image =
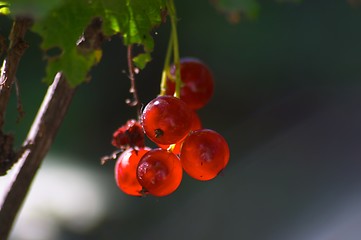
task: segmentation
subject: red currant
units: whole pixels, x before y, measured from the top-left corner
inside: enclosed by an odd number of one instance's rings
[[[180,61],[180,73],[182,85],[181,86],[180,98],[192,109],[196,110],[201,108],[208,103],[212,96],[214,91],[214,84],[213,75],[205,64],[201,61],[197,59],[193,58],[182,58]],[[172,78],[168,78],[166,84],[166,95],[173,95],[175,91],[175,83],[174,79],[176,66],[172,65],[170,71]]]
[[[202,128],[202,124],[200,119],[198,115],[195,111],[192,111],[192,118],[191,131],[193,131],[198,130]],[[174,145],[173,149],[170,150],[175,154],[180,154],[181,147],[185,138],[185,136],[183,139]],[[171,145],[164,145],[158,144],[158,146],[164,149],[168,149],[170,146]]]
[[[136,173],[138,164],[142,156],[151,149],[146,147],[145,148],[141,148],[137,150],[130,148],[123,152],[119,157],[115,165],[115,180],[117,185],[124,193],[135,196],[141,196],[142,188],[137,179]]]
[[[176,143],[185,137],[189,132],[191,127],[192,117],[192,112],[185,103],[181,100],[172,96],[159,96],[148,103],[144,109],[141,118],[142,123],[144,131],[149,138],[154,142],[158,144],[168,145]]]
[[[182,179],[182,166],[178,157],[174,154],[166,150],[160,149],[154,149],[145,154],[141,159],[138,165],[137,172],[137,176],[139,183],[143,186],[145,191],[155,196],[159,196],[159,197],[168,195],[176,190],[180,184]]]
[[[198,115],[195,111],[192,111],[192,121],[191,130],[193,131],[198,130],[202,128],[202,123]]]
[[[212,130],[206,129],[202,129],[190,133],[188,137],[184,140],[181,151],[180,156],[181,161],[183,168],[187,174],[196,179],[201,180],[208,180],[212,179],[218,175],[220,171],[222,171],[228,163],[230,154],[228,145],[225,139],[221,135],[216,132]]]
[[[139,122],[133,119],[127,121],[124,125],[117,129],[113,134],[112,145],[118,148],[122,149],[128,147],[126,146],[137,147],[144,147],[144,135],[142,127]]]

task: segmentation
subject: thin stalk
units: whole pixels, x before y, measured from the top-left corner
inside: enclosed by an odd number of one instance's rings
[[[132,45],[128,45],[127,51],[128,69],[129,73],[129,77],[131,85],[129,92],[133,95],[133,100],[131,100],[127,99],[126,103],[130,105],[131,106],[135,106],[137,109],[137,114],[139,119],[140,115],[140,103],[137,91],[135,79],[134,70],[133,58],[132,51],[133,47]]]
[[[177,25],[177,19],[175,6],[173,0],[169,0],[167,3],[168,8],[170,13],[172,37],[171,38],[173,41],[173,53],[175,69],[175,81],[176,83],[174,96],[179,98],[180,96],[181,83],[180,72],[180,65],[179,46],[178,42]]]
[[[173,37],[172,31],[170,37],[168,44],[165,60],[163,69],[162,74],[160,89],[160,96],[165,95],[166,91],[166,82],[168,73],[170,69],[170,60],[173,48],[173,40],[172,35]]]

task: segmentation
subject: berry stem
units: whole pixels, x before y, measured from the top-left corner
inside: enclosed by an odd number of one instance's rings
[[[128,67],[130,83],[131,83],[131,88],[130,86],[129,92],[133,95],[133,99],[132,100],[128,99],[126,101],[127,104],[131,106],[135,106],[137,109],[137,114],[139,119],[140,113],[140,103],[138,95],[135,81],[134,70],[133,60],[132,51],[133,47],[132,45],[128,45],[127,52]]]
[[[173,40],[171,36],[168,43],[168,45],[165,60],[163,69],[162,74],[161,84],[160,89],[160,96],[165,95],[166,91],[166,82],[168,73],[170,69],[170,58],[172,53],[173,45]],[[172,34],[171,35],[172,37]]]
[[[168,6],[171,22],[171,40],[173,40],[173,53],[175,69],[175,78],[176,84],[174,96],[179,98],[180,96],[181,83],[180,74],[180,67],[179,46],[178,42],[177,25],[177,19],[175,6],[173,0],[169,0],[167,3],[167,8]]]

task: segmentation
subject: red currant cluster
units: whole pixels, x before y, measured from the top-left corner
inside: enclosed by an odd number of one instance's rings
[[[171,66],[167,75],[165,94],[157,97],[146,105],[138,121],[130,120],[113,134],[112,144],[117,148],[126,149],[118,158],[115,167],[115,179],[118,186],[122,191],[130,195],[139,196],[146,194],[157,196],[165,196],[175,191],[181,183],[183,171],[195,179],[203,181],[215,178],[225,167],[229,160],[229,148],[225,139],[215,131],[203,128],[196,111],[207,104],[213,94],[214,86],[213,77],[209,70],[201,61],[191,58],[186,58],[180,60],[180,98],[174,97],[175,89],[175,65]],[[144,133],[151,140],[159,146],[154,149],[144,146]]]

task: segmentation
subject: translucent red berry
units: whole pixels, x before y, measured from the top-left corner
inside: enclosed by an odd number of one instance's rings
[[[208,103],[213,95],[214,89],[214,83],[213,76],[208,67],[201,61],[195,58],[182,58],[180,61],[180,72],[182,85],[181,86],[180,98],[192,109],[196,110],[201,108]],[[173,95],[175,90],[175,67],[176,66],[172,65],[170,71],[172,77],[167,79],[166,94],[169,95]]]
[[[143,148],[144,146],[144,134],[143,129],[139,122],[133,119],[127,121],[124,125],[117,129],[113,134],[112,145],[118,148],[122,149],[127,147],[127,146]]]
[[[200,119],[198,115],[195,111],[192,111],[192,122],[190,131],[193,131],[198,130],[202,128],[202,124]],[[186,137],[185,136],[182,140],[175,144],[171,150],[174,154],[180,154],[181,147],[183,143],[183,141]],[[158,144],[158,146],[164,149],[168,149],[170,146],[171,145],[166,145]]]
[[[165,196],[170,194],[176,190],[180,184],[182,179],[182,166],[178,157],[174,154],[166,150],[160,149],[153,149],[144,155],[141,159],[138,165],[137,172],[137,176],[139,183],[143,186],[145,191],[152,195],[160,197]]]
[[[195,111],[192,111],[192,118],[191,131],[193,131],[198,130],[202,128],[202,123],[198,115]]]
[[[230,154],[228,145],[225,139],[218,133],[212,130],[206,129],[202,129],[190,133],[188,137],[184,140],[181,151],[180,156],[181,162],[184,170],[187,174],[196,179],[201,180],[208,180],[212,179],[218,175],[225,167],[228,163]]]
[[[124,193],[135,196],[141,196],[142,191],[142,187],[139,183],[136,176],[137,168],[139,162],[142,156],[151,149],[146,147],[147,148],[141,148],[137,150],[130,148],[125,151],[119,156],[115,165],[115,180],[117,185]]]
[[[144,109],[141,117],[141,121],[143,126],[144,131],[149,138],[155,143],[164,145],[171,144],[175,143],[183,139],[189,132],[191,127],[192,121],[192,113],[188,106],[181,100],[172,96],[159,96],[148,103]]]

